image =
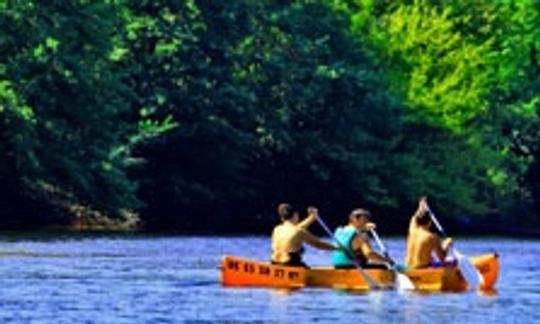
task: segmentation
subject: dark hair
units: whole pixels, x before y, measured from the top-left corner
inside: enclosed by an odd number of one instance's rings
[[[431,222],[431,218],[428,213],[424,213],[420,215],[416,218],[417,225],[423,226],[427,225]]]
[[[284,203],[282,203],[278,205],[278,213],[281,219],[284,220],[288,220],[294,217],[295,212],[293,208],[290,204]]]
[[[365,217],[371,218],[371,215],[369,211],[365,209],[359,208],[357,209],[355,209],[350,213],[349,218],[356,217],[367,216]]]

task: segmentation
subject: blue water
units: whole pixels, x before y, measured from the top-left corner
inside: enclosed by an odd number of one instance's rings
[[[347,293],[326,289],[307,288],[291,292],[269,289],[225,288],[220,285],[218,268],[221,255],[229,254],[267,261],[270,247],[267,237],[80,237],[35,238],[0,235],[0,323],[170,323],[193,322],[257,322],[302,323],[306,322],[419,323],[540,323],[540,287],[539,270],[540,241],[495,238],[485,239],[456,239],[456,244],[464,254],[473,255],[496,251],[501,255],[501,271],[496,294],[485,295],[474,292],[425,294],[382,291],[363,293]],[[308,249],[305,260],[312,265],[328,264],[328,256],[325,252]],[[404,239],[385,239],[392,255],[397,259],[403,259]]]

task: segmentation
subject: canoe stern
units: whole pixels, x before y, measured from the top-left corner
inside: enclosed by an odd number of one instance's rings
[[[484,290],[493,290],[498,279],[499,275],[500,268],[499,257],[497,253],[488,254],[475,257],[471,257],[470,260],[473,264],[480,272],[483,278],[483,282],[479,289]]]

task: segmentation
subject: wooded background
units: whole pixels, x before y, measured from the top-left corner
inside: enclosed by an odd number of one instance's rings
[[[31,227],[64,221],[65,214],[56,212],[55,201],[60,200],[89,207],[117,218],[126,210],[138,213],[148,231],[265,232],[277,221],[276,204],[285,200],[303,208],[314,203],[331,223],[344,222],[351,207],[370,208],[383,229],[405,233],[407,220],[421,195],[428,196],[432,206],[443,218],[526,228],[539,225],[540,189],[540,58],[540,1],[531,0],[424,1],[386,0],[213,1],[209,0],[161,1],[84,0],[61,1],[0,1],[0,223],[4,227]]]

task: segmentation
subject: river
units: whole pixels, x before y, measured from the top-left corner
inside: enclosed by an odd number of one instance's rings
[[[267,237],[173,237],[127,236],[74,236],[70,235],[42,236],[3,234],[0,238],[0,323],[171,323],[194,322],[266,322],[289,323],[319,322],[352,323],[529,323],[540,322],[540,284],[539,271],[540,241],[497,238],[470,239],[456,238],[455,242],[462,252],[473,255],[496,251],[500,254],[501,272],[495,294],[484,295],[476,292],[432,294],[390,291],[380,291],[364,293],[346,293],[329,289],[307,288],[291,292],[269,289],[225,288],[220,285],[218,268],[221,255],[228,254],[263,260],[268,259],[270,245]],[[405,241],[400,238],[383,238],[395,259],[402,260]],[[330,260],[325,252],[308,249],[305,260],[312,265],[325,265]]]

